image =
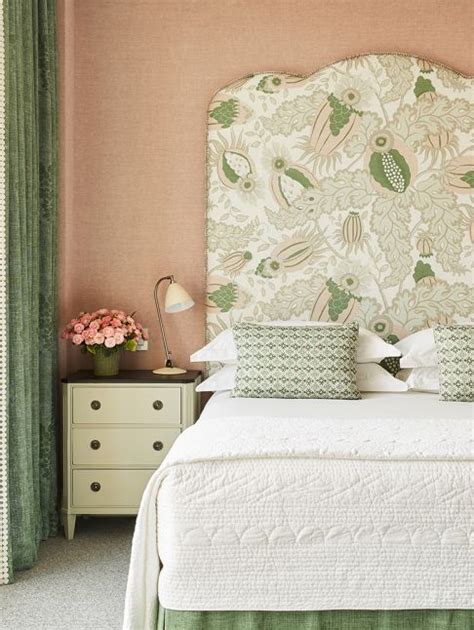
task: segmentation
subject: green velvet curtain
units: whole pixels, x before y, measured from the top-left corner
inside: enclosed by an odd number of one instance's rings
[[[14,570],[30,567],[35,562],[39,541],[57,532],[57,403],[56,399],[57,377],[57,172],[58,168],[57,109],[57,56],[55,0],[5,0],[5,25],[7,78],[6,93],[7,205],[8,245],[9,431],[9,488],[11,545]]]

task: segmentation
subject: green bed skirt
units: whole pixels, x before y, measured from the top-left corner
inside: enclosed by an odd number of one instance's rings
[[[471,610],[420,610],[386,611],[318,611],[314,612],[212,611],[178,611],[160,608],[157,630],[472,630],[474,626],[474,616]]]

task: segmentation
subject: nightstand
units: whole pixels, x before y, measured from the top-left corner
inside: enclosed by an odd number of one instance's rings
[[[151,371],[137,370],[120,372],[118,376],[109,378],[95,378],[91,372],[79,372],[63,380],[63,486],[61,514],[66,538],[73,539],[77,515],[133,515],[137,513],[143,491],[150,477],[160,464],[180,433],[195,422],[200,412],[199,396],[194,389],[201,379],[200,371],[189,371],[182,375],[168,376],[155,375]]]

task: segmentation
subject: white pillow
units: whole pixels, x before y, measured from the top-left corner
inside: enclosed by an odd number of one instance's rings
[[[400,360],[400,368],[430,367],[437,366],[438,362],[435,342],[432,328],[427,328],[412,334],[404,338],[394,345],[400,352],[402,356]]]
[[[226,329],[218,335],[204,347],[192,354],[190,358],[191,362],[210,362],[233,363],[237,363],[237,350],[233,336],[232,329]],[[359,342],[357,354],[357,363],[376,363],[387,357],[400,357],[400,351],[393,345],[387,343],[377,335],[364,328],[359,328]],[[332,325],[329,322],[287,321],[280,321],[259,323],[263,325],[296,326],[303,326]]]
[[[202,382],[196,387],[196,392],[213,392],[234,389],[236,376],[237,366],[234,364],[229,364],[220,369]]]
[[[357,364],[357,373],[356,380],[358,388],[362,392],[406,392],[408,388],[407,384],[401,380],[393,376],[381,366],[375,363]]]
[[[228,328],[220,333],[206,345],[192,354],[190,357],[190,362],[209,362],[214,361],[224,363],[230,363],[235,364],[237,361],[237,349],[234,341],[232,329]]]
[[[419,368],[408,369],[408,368],[400,370],[397,377],[405,381],[409,390],[439,393],[439,371],[438,367],[417,367]]]
[[[408,387],[406,383],[394,377],[378,364],[372,363],[358,364],[357,369],[357,385],[360,391],[367,392],[398,392],[407,391]],[[209,377],[196,387],[196,391],[201,392],[230,390],[234,389],[237,367],[234,363],[225,366]]]

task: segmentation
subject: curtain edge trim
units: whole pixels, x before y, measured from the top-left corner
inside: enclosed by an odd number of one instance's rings
[[[8,481],[8,367],[7,361],[8,353],[7,290],[7,230],[6,207],[6,133],[5,116],[6,112],[5,103],[6,98],[5,83],[6,78],[5,65],[5,0],[0,0],[0,584],[9,584],[12,579],[12,570],[10,548],[9,520]]]

